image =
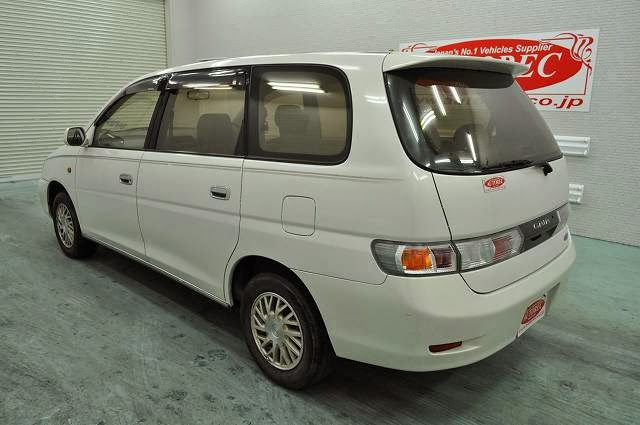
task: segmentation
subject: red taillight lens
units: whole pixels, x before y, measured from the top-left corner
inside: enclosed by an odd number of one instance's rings
[[[450,350],[461,346],[463,342],[459,341],[457,342],[453,342],[442,344],[434,345],[430,345],[429,347],[429,351],[433,353],[436,353]]]
[[[507,255],[509,255],[513,250],[513,241],[511,235],[506,235],[508,236],[503,236],[493,239],[494,251],[495,249],[494,256],[494,261],[501,259]]]

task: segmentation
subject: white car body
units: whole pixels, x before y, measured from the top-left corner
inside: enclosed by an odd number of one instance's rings
[[[88,142],[80,146],[61,146],[46,161],[39,184],[43,208],[49,215],[51,182],[64,186],[75,206],[84,236],[152,267],[229,307],[235,303],[232,285],[243,259],[258,256],[279,263],[296,274],[317,304],[336,356],[396,369],[422,371],[451,368],[481,360],[515,340],[527,306],[545,294],[548,306],[553,304],[576,254],[567,228],[559,229],[545,242],[504,261],[476,270],[425,276],[398,276],[383,271],[372,254],[372,241],[433,242],[459,240],[488,235],[518,226],[557,209],[568,203],[567,171],[564,157],[551,162],[553,172],[545,176],[537,166],[480,175],[456,175],[436,173],[417,166],[404,151],[390,110],[383,72],[398,69],[437,67],[483,70],[515,74],[523,71],[519,65],[488,59],[401,54],[353,53],[323,53],[245,57],[204,62],[159,71],[146,77],[203,69],[271,64],[320,64],[338,68],[347,77],[351,94],[352,121],[351,146],[346,160],[333,166],[230,157],[90,147],[94,122],[85,127]],[[482,180],[497,176],[507,180],[503,190],[485,192]],[[430,352],[429,347],[461,340],[459,347],[441,352]],[[230,192],[227,200],[212,198],[211,187],[224,187]],[[131,175],[133,184],[121,184],[120,175]]]

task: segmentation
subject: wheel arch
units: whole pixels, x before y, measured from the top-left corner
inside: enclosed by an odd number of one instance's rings
[[[53,201],[55,197],[58,193],[63,192],[70,196],[68,191],[63,184],[56,180],[51,180],[48,185],[47,190],[47,203],[50,215],[53,216],[53,212],[52,209],[53,205]]]
[[[231,271],[228,285],[229,303],[231,307],[239,307],[243,292],[246,286],[252,277],[260,273],[269,272],[277,274],[287,279],[297,286],[305,295],[320,318],[322,328],[333,350],[331,338],[328,334],[324,319],[316,301],[304,282],[291,268],[276,260],[264,256],[256,255],[246,255],[235,262]]]
[[[230,297],[229,301],[231,305],[239,305],[244,289],[251,278],[260,273],[269,272],[277,274],[288,279],[298,286],[312,299],[311,295],[305,285],[296,273],[292,269],[280,262],[264,256],[256,255],[246,255],[236,261],[232,268],[228,285]]]
[[[320,310],[314,298],[304,282],[291,268],[276,260],[260,255],[246,255],[236,261],[230,273],[229,286],[229,305],[234,306],[239,305],[245,287],[252,277],[260,273],[269,272],[277,274],[289,280],[297,286],[306,295],[322,318]]]

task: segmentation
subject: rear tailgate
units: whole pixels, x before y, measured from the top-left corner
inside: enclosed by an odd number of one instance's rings
[[[562,158],[550,163],[554,171],[545,176],[540,167],[531,167],[494,174],[468,176],[437,174],[433,174],[453,239],[456,240],[488,235],[496,232],[514,227],[534,219],[552,211],[567,203],[568,191],[566,161]],[[503,181],[499,187],[487,188],[484,184],[495,177]]]
[[[545,176],[540,167],[531,167],[492,175],[464,176],[433,174],[453,239],[458,240],[480,236],[485,236],[503,230],[519,226],[524,236],[524,245],[530,244],[535,246],[510,259],[481,269],[463,272],[462,275],[471,289],[477,292],[484,293],[498,289],[526,276],[540,268],[559,255],[568,245],[568,241],[564,238],[566,231],[559,232],[536,246],[542,227],[552,228],[558,224],[551,213],[567,202],[568,191],[566,162],[563,158],[550,163],[554,171]],[[487,189],[484,183],[496,176],[503,181],[502,187],[495,189]]]
[[[507,285],[537,270],[556,257],[568,246],[567,229],[560,229],[559,215],[555,211],[568,202],[568,183],[566,163],[550,130],[533,105],[512,77],[527,69],[519,64],[487,58],[392,53],[386,57],[383,65],[389,101],[400,139],[407,154],[416,165],[432,172],[453,241],[489,236],[510,229],[519,228],[523,240],[521,253],[503,261],[461,273],[470,288],[479,293],[491,292]],[[469,250],[467,256],[484,255],[492,249],[495,255],[499,250],[498,245]]]

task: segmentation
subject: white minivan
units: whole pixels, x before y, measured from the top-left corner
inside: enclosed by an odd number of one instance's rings
[[[303,388],[326,376],[335,356],[401,370],[426,371],[457,367],[481,360],[509,344],[549,311],[576,255],[568,228],[568,184],[565,160],[544,120],[513,78],[527,68],[515,63],[483,58],[395,53],[318,53],[212,60],[164,70],[140,78],[119,91],[90,124],[67,129],[66,143],[47,158],[39,184],[43,207],[52,218],[59,246],[69,258],[91,256],[98,243],[124,254],[228,306],[238,306],[248,348],[263,372],[277,383],[290,388]]]

